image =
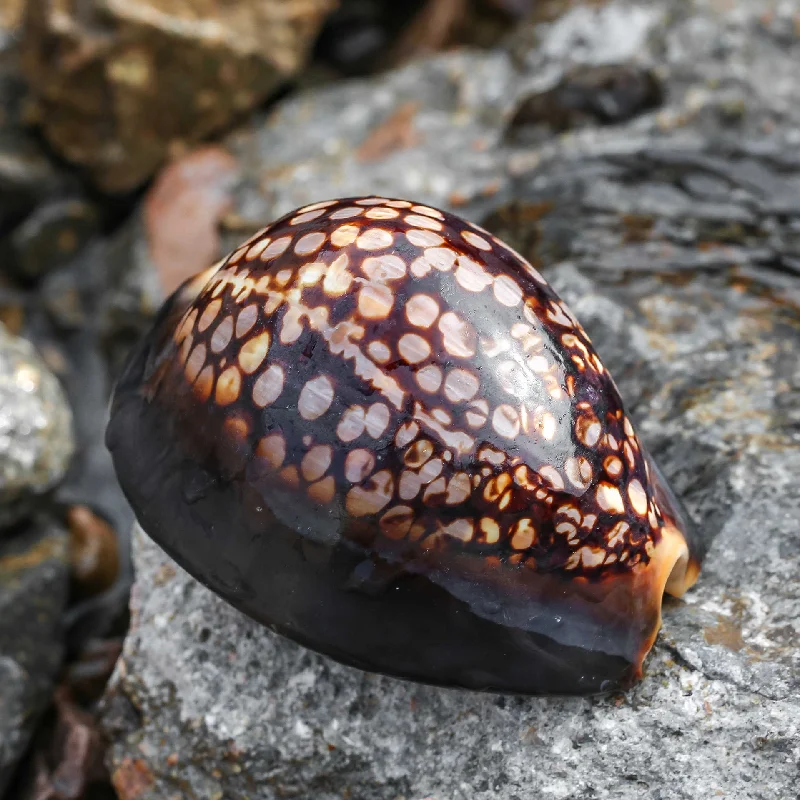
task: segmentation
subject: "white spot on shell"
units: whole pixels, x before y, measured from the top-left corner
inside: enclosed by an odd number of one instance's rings
[[[492,250],[491,244],[482,237],[468,230],[464,230],[461,234],[465,241],[466,241],[471,245],[477,248],[488,252]]]
[[[394,209],[386,207],[375,207],[370,209],[366,212],[365,217],[374,220],[386,220],[395,218],[399,216],[399,212]]]
[[[400,339],[398,343],[398,352],[408,363],[415,364],[429,357],[431,353],[431,348],[427,341],[422,337],[416,334],[404,334]]]
[[[382,284],[369,284],[362,287],[359,292],[358,299],[358,309],[362,316],[368,319],[385,319],[389,315],[394,303],[394,295],[390,287]]]
[[[391,357],[391,350],[383,341],[373,341],[367,346],[367,350],[370,356],[378,363],[386,363]]]
[[[330,406],[334,395],[334,387],[329,377],[321,375],[308,381],[301,390],[298,402],[298,411],[305,420],[315,420],[324,414]]]
[[[252,395],[254,403],[258,406],[262,408],[272,403],[279,397],[283,390],[284,384],[284,370],[278,365],[274,364],[269,366],[265,372],[257,378],[253,386]]]
[[[647,496],[642,485],[638,479],[633,479],[628,486],[628,496],[635,512],[641,516],[645,516],[647,512],[648,506]]]
[[[443,343],[445,348],[450,355],[461,358],[470,358],[475,355],[476,335],[474,328],[467,322],[462,320],[453,312],[447,312],[441,316],[438,325],[439,329],[443,335]]]
[[[433,363],[424,367],[417,372],[415,377],[417,383],[423,391],[430,393],[436,392],[442,384],[442,370]]]
[[[597,487],[596,494],[598,505],[605,511],[616,513],[620,513],[624,512],[624,504],[619,489],[615,486],[606,482],[600,482]]]
[[[319,231],[315,231],[302,236],[295,245],[294,252],[299,255],[306,255],[315,252],[321,247],[325,240],[325,234]]]
[[[242,345],[238,357],[238,361],[243,370],[248,374],[255,372],[261,364],[269,351],[270,343],[270,336],[268,332],[264,332],[257,336],[251,338]]]
[[[306,453],[301,462],[301,471],[303,476],[306,481],[311,482],[315,481],[322,477],[327,471],[331,464],[333,455],[332,447],[328,445],[318,445],[313,447]]]
[[[371,280],[380,282],[399,279],[406,275],[406,263],[396,255],[386,254],[379,256],[366,258],[361,265],[362,272]]]
[[[444,228],[441,223],[427,216],[412,214],[407,214],[404,219],[407,224],[416,227],[434,231],[440,231]]]
[[[238,315],[236,322],[235,332],[236,338],[240,338],[250,331],[257,320],[258,316],[258,308],[256,304],[250,304],[241,310]]]
[[[372,471],[375,465],[375,458],[372,452],[363,448],[359,448],[348,453],[345,462],[345,476],[348,481],[352,483],[361,483]]]
[[[349,219],[360,215],[364,213],[364,209],[353,206],[349,206],[337,210],[331,213],[328,217],[332,220]]]
[[[346,224],[333,231],[330,238],[331,244],[336,247],[343,247],[352,244],[358,236],[360,229],[358,225]]]
[[[337,435],[341,441],[346,443],[354,440],[360,436],[363,432],[365,427],[365,412],[363,407],[358,405],[353,405],[348,408],[342,416],[337,427]]]
[[[387,406],[381,403],[374,403],[369,409],[366,414],[365,421],[365,425],[367,432],[372,438],[377,439],[384,434],[390,419],[390,412]]]
[[[292,240],[292,236],[285,236],[271,242],[261,255],[261,260],[264,261],[270,260],[282,254],[289,246]]]
[[[415,205],[410,208],[413,212],[441,220],[444,220],[444,215],[439,210],[423,205]]]
[[[471,400],[477,392],[480,386],[480,380],[475,374],[465,369],[459,368],[450,370],[445,381],[444,391],[445,395],[451,402],[456,403],[465,402]]]
[[[408,241],[415,246],[424,248],[431,247],[436,247],[442,245],[445,241],[443,237],[438,234],[428,230],[410,229],[405,234]]]
[[[318,209],[310,211],[297,215],[290,220],[290,224],[294,226],[300,224],[316,219],[324,213],[324,209]]]
[[[233,333],[233,319],[231,315],[227,315],[216,328],[211,339],[211,351],[218,353],[225,349],[231,340]]]
[[[387,248],[393,243],[393,236],[390,231],[380,228],[371,228],[366,230],[357,237],[356,243],[359,248],[369,251]]]
[[[493,289],[495,298],[502,304],[509,307],[515,307],[522,301],[522,291],[518,284],[510,277],[506,275],[501,275],[495,279]]]
[[[493,280],[492,276],[484,270],[482,266],[473,260],[465,256],[460,256],[457,261],[458,267],[455,273],[455,277],[460,286],[466,290],[472,292],[480,292],[488,286],[492,284]]]
[[[410,298],[406,304],[405,309],[406,317],[411,324],[418,327],[427,328],[431,326],[438,316],[439,312],[439,306],[436,300],[431,296],[424,294],[416,294]]]

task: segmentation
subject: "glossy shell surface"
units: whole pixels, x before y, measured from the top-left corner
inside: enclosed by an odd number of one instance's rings
[[[684,512],[643,448],[609,375],[579,322],[533,267],[491,234],[451,214],[406,200],[351,198],[308,205],[270,225],[217,265],[185,284],[168,300],[148,337],[133,352],[116,391],[107,438],[120,480],[145,530],[194,575],[251,616],[306,645],[358,667],[438,684],[523,693],[590,693],[624,687],[637,677],[658,630],[663,591],[680,595],[698,576],[699,553]]]

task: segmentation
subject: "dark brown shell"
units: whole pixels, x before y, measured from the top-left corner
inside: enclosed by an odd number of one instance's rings
[[[195,576],[250,615],[297,641],[355,666],[431,683],[524,693],[595,692],[624,686],[637,676],[658,630],[663,591],[679,595],[697,579],[699,556],[678,503],[641,446],[616,389],[581,325],[535,269],[493,235],[453,215],[403,200],[357,198],[319,203],[297,210],[262,231],[222,262],[183,286],[167,302],[152,331],[132,356],[116,391],[108,437],[119,478],[145,530]]]

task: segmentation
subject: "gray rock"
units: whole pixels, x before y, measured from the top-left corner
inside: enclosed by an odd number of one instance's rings
[[[40,519],[31,523],[13,538],[0,540],[0,797],[4,793],[18,761],[24,753],[39,716],[50,701],[53,680],[61,663],[63,648],[60,632],[61,617],[66,603],[69,578],[68,548],[66,531],[48,521]]]
[[[0,528],[10,525],[29,512],[35,498],[57,484],[64,476],[74,449],[71,412],[60,384],[30,343],[7,332],[0,323]]]
[[[554,83],[576,58],[613,62],[612,31],[627,3],[606,3],[594,27],[579,10],[534,31],[539,48],[518,55],[461,53],[420,63],[377,80],[292,99],[260,130],[242,134],[237,153],[250,159],[236,198],[239,219],[265,221],[292,206],[361,191],[406,195],[453,208],[490,226],[537,264],[577,313],[613,375],[647,445],[711,543],[700,582],[683,600],[665,603],[663,627],[640,683],[625,695],[593,699],[496,697],[419,686],[349,669],[284,640],[248,621],[184,573],[140,532],[134,539],[138,579],[132,598],[133,624],[107,698],[104,724],[113,741],[109,761],[123,798],[198,797],[405,800],[658,799],[794,800],[800,793],[800,596],[800,499],[795,484],[800,465],[800,284],[795,267],[800,217],[800,160],[796,155],[800,92],[797,83],[763,77],[788,75],[799,45],[786,35],[788,11],[763,4],[664,3],[638,7],[636,28],[618,46],[664,77],[669,100],[664,108],[617,127],[577,130],[533,148],[506,143],[504,122],[545,72]],[[417,144],[362,162],[354,154],[372,125],[412,99],[418,102],[415,124],[433,132]],[[727,116],[733,89],[745,106],[737,126]]]

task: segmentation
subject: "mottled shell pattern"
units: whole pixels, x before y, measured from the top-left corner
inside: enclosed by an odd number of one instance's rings
[[[157,326],[139,394],[173,420],[166,434],[215,481],[247,484],[278,522],[304,539],[334,548],[344,541],[363,556],[391,567],[389,583],[400,573],[426,576],[486,621],[502,607],[503,622],[580,648],[587,629],[560,630],[555,618],[589,619],[590,631],[614,630],[598,649],[622,655],[635,678],[658,630],[662,591],[680,594],[697,578],[697,559],[681,509],[644,451],[613,382],[580,324],[535,268],[488,232],[451,214],[409,201],[373,197],[323,201],[297,210],[262,230],[222,262],[180,288]],[[377,660],[368,667],[434,682],[536,692],[538,688],[501,681],[409,673]],[[193,570],[242,608],[269,623],[276,617],[270,609],[255,612],[225,587],[218,587],[202,565]],[[349,656],[296,630],[293,637],[359,666],[365,659]],[[551,613],[547,624],[531,621],[532,604]],[[170,545],[192,569],[191,546]],[[291,624],[275,626],[292,636]]]

